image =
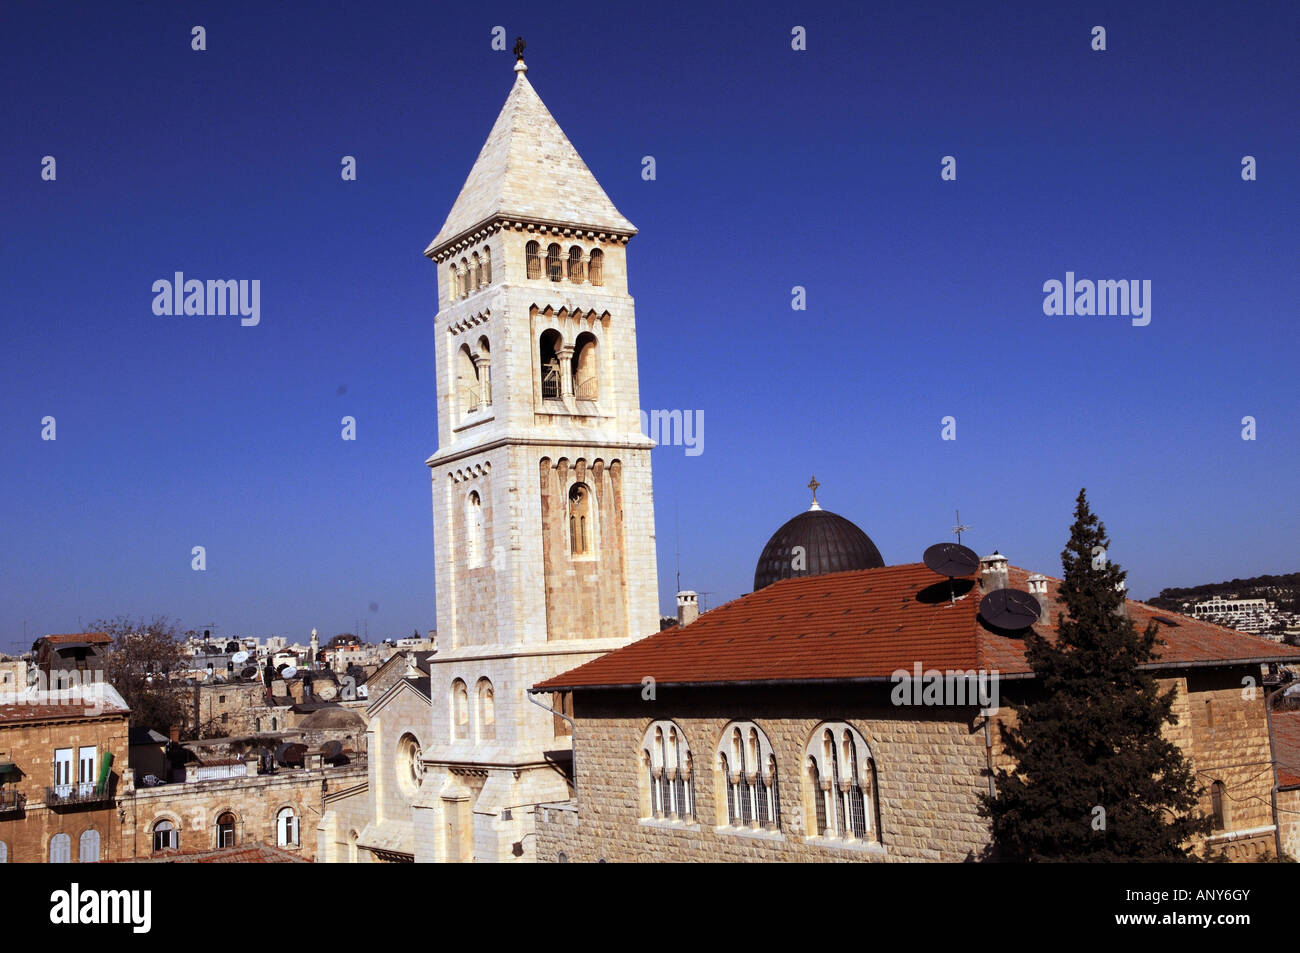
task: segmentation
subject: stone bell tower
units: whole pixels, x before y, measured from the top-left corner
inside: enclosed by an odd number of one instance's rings
[[[633,300],[627,290],[626,246],[636,230],[613,205],[526,78],[521,43],[516,46],[515,83],[440,233],[425,251],[437,269],[439,309],[435,319],[439,450],[427,461],[432,477],[439,653],[430,659],[434,743],[423,750],[425,773],[415,814],[417,860],[528,860],[533,854],[532,805],[570,796],[563,771],[571,749],[567,723],[526,698],[528,686],[658,630],[659,619],[649,440],[641,433]]]

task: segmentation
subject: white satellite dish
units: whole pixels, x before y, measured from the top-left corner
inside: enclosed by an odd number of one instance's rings
[[[281,677],[286,678],[294,678],[297,674],[297,668],[294,666],[289,666],[281,671]]]
[[[232,656],[231,661],[236,664],[241,664],[248,660],[250,654],[246,651],[239,651]]]

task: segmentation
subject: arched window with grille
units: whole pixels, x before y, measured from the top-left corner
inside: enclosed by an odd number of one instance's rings
[[[575,244],[569,248],[566,268],[568,280],[574,283],[582,283],[584,279],[583,249]]]
[[[716,751],[719,774],[719,787],[717,803],[721,806],[725,802],[727,809],[725,820],[719,816],[719,826],[776,830],[780,828],[775,755],[766,733],[753,722],[733,722],[724,730]]]
[[[49,863],[71,863],[71,836],[62,832],[51,837],[49,844]]]
[[[569,502],[569,531],[571,556],[584,557],[595,555],[595,540],[594,508],[592,504],[590,488],[584,483],[575,483],[570,489],[568,496]]]
[[[100,833],[94,829],[88,829],[80,835],[79,844],[78,860],[82,863],[97,863],[100,859]]]
[[[283,847],[299,845],[299,820],[292,807],[287,806],[280,809],[276,816],[277,846]]]
[[[572,369],[575,397],[579,400],[596,401],[599,396],[597,358],[597,339],[592,332],[583,332],[576,338],[572,363]]]
[[[451,694],[452,712],[453,740],[469,740],[469,710],[467,686],[463,680],[458,678],[453,681]]]
[[[179,832],[172,820],[164,818],[158,820],[153,826],[151,833],[152,837],[152,850],[156,852],[179,848]]]
[[[558,282],[563,278],[563,266],[561,256],[561,247],[557,244],[553,243],[548,246],[546,266],[547,268],[547,277],[552,281]]]
[[[588,268],[588,278],[591,284],[596,285],[603,285],[603,259],[604,257],[602,249],[593,249],[590,254]]]
[[[467,415],[479,410],[481,399],[478,369],[467,345],[462,345],[457,352],[457,386],[461,415]]]
[[[844,723],[825,723],[815,730],[804,751],[808,785],[806,804],[808,808],[807,827],[812,835],[849,841],[880,842],[879,814],[875,791],[875,764],[869,747],[859,731]]]
[[[643,773],[648,781],[649,804],[643,804],[644,816],[657,819],[690,822],[695,821],[695,796],[692,758],[689,746],[679,727],[671,721],[656,721],[650,725],[643,737],[641,756]]]
[[[561,400],[563,391],[561,378],[562,369],[558,354],[562,341],[559,331],[548,329],[541,334],[539,341],[539,364],[541,395],[544,400]]]
[[[542,265],[540,257],[540,244],[536,241],[529,241],[526,246],[526,274],[527,278],[532,279],[540,278],[542,273]]]
[[[485,677],[480,679],[476,686],[476,696],[478,707],[478,724],[480,740],[487,741],[495,740],[496,736],[495,721],[495,708],[494,689],[490,680]]]

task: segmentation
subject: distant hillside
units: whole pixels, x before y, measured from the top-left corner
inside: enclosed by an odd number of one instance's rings
[[[1300,572],[1280,575],[1265,575],[1185,588],[1172,587],[1164,589],[1155,597],[1144,601],[1154,606],[1172,611],[1181,611],[1183,602],[1194,603],[1216,596],[1224,598],[1264,598],[1275,602],[1279,611],[1300,612]]]

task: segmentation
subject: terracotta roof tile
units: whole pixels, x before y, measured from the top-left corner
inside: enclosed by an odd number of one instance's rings
[[[60,644],[74,642],[83,642],[93,644],[108,644],[112,642],[112,638],[105,633],[99,632],[92,633],[58,634],[44,636],[43,640],[51,644]]]
[[[996,670],[1004,675],[1029,674],[1022,640],[985,629],[977,616],[980,593],[973,580],[958,581],[956,602],[949,601],[948,584],[919,563],[784,580],[710,611],[686,627],[672,627],[536,685],[537,690],[640,685],[646,675],[663,685],[758,682],[886,679],[897,670]],[[1160,666],[1300,659],[1300,650],[1129,600],[1129,615],[1140,628],[1155,614],[1178,622],[1176,626],[1161,626]],[[1054,639],[1060,580],[1048,578],[1048,595],[1053,608],[1051,625],[1034,626],[1042,634]],[[1028,570],[1010,568],[1011,587],[1027,589]]]

